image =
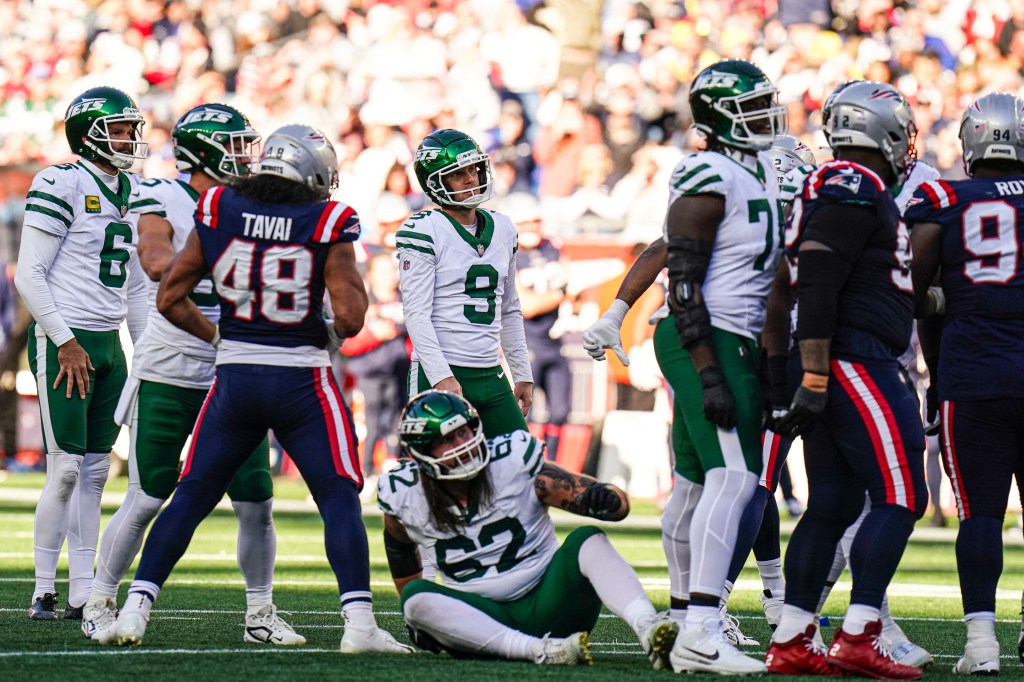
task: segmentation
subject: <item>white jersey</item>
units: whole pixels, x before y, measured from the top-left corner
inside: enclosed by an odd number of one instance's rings
[[[708,151],[685,157],[673,170],[670,182],[670,206],[678,197],[708,193],[722,195],[725,200],[725,215],[719,227],[709,267],[701,290],[713,327],[751,338],[757,337],[764,325],[766,301],[780,256],[785,225],[777,175],[772,161],[760,153],[757,158],[757,173],[721,153]],[[666,221],[664,237],[668,238]]]
[[[413,344],[413,360],[420,363],[431,385],[452,374],[448,366],[480,368],[499,366],[503,347],[515,381],[533,381],[530,373],[518,293],[515,286],[517,233],[512,221],[504,215],[479,208],[476,215],[482,216],[483,225],[478,238],[440,209],[414,214],[396,234],[402,302],[408,330]]]
[[[535,479],[545,461],[543,444],[525,431],[518,431],[487,441],[492,457],[483,475],[490,475],[494,496],[486,508],[464,511],[465,524],[458,533],[438,529],[431,522],[426,499],[418,478],[424,475],[414,461],[405,459],[400,466],[381,476],[378,482],[378,504],[383,512],[398,519],[415,542],[437,568],[443,585],[498,601],[510,601],[522,597],[540,581],[559,545],[547,508],[536,496]]]
[[[918,161],[914,165],[906,182],[901,186],[900,190],[895,199],[896,203],[901,215],[904,213],[915,191],[922,183],[940,179],[940,174],[938,170],[926,162]]]
[[[26,200],[24,224],[63,238],[59,252],[47,271],[46,280],[56,307],[69,327],[93,331],[116,330],[127,317],[129,261],[137,258],[137,217],[128,212],[129,196],[140,180],[135,174],[119,173],[119,192],[115,194],[80,161],[48,167],[35,176]]]
[[[216,351],[212,345],[173,325],[156,308],[156,297],[158,282],[150,282],[149,290],[150,311],[145,333],[135,347],[131,374],[141,379],[190,388],[207,389],[214,379]],[[178,180],[155,179],[142,182],[131,195],[130,211],[137,216],[152,214],[168,220],[172,228],[172,246],[175,252],[181,251],[194,227],[194,218],[199,194],[187,184]],[[190,297],[210,321],[217,325],[221,313],[211,278],[207,277],[199,283]]]

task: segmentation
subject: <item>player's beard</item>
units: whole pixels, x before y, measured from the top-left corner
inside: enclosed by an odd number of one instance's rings
[[[444,483],[421,474],[421,480],[432,523],[437,528],[445,532],[458,533],[467,520],[463,515],[454,510],[460,507],[455,501],[444,489]],[[475,477],[467,481],[468,486],[466,510],[478,510],[490,503],[493,497],[493,487],[486,468]]]

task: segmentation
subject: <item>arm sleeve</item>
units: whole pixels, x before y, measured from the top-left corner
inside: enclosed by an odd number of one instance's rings
[[[802,242],[814,241],[824,244],[845,260],[851,263],[855,262],[872,235],[874,226],[877,220],[875,208],[864,205],[826,203],[816,209],[808,219],[802,235]],[[799,275],[803,276],[802,268]]]
[[[515,252],[513,252],[506,279],[502,304],[502,313],[500,333],[501,345],[510,369],[514,383],[525,382],[533,383],[532,371],[529,359],[522,313],[516,282]]]
[[[46,281],[46,274],[57,255],[63,240],[61,236],[25,224],[23,229],[17,269],[15,277],[15,284],[33,317],[55,345],[60,346],[75,337],[55,305],[49,286]]]
[[[431,386],[453,374],[441,350],[431,319],[434,301],[435,255],[400,248],[398,252],[401,296],[407,331],[412,342],[415,353]]]
[[[127,297],[127,323],[132,342],[136,344],[144,331],[147,323],[149,310],[149,280],[141,266],[141,262],[136,251],[131,258],[128,265],[129,271]]]

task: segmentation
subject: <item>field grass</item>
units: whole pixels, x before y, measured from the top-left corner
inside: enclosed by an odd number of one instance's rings
[[[545,668],[522,663],[453,661],[447,657],[422,654],[403,658],[373,655],[345,657],[336,652],[342,631],[335,581],[324,556],[321,519],[314,513],[301,510],[305,487],[290,481],[277,485],[282,508],[276,515],[278,543],[275,601],[292,625],[308,639],[306,647],[281,649],[241,642],[245,590],[235,561],[236,521],[229,511],[216,511],[200,528],[190,548],[161,594],[143,648],[132,650],[103,647],[82,637],[76,622],[33,622],[24,617],[33,587],[32,532],[33,504],[9,493],[42,487],[40,475],[17,475],[0,483],[0,540],[0,682],[64,678],[96,680],[114,679],[273,680],[353,679],[366,680],[492,680],[500,677],[602,680],[663,677],[671,673],[650,671],[632,632],[622,622],[606,614],[592,634],[595,667],[583,669]],[[923,527],[912,542],[890,591],[894,611],[910,637],[933,652],[937,664],[927,672],[927,679],[952,679],[950,668],[962,651],[964,637],[953,546],[955,531],[937,532]],[[657,608],[668,606],[667,578],[654,505],[637,503],[630,527],[606,525],[615,547],[635,566]],[[1018,531],[1009,532],[999,596],[997,632],[1003,645],[1003,676],[1019,677],[1024,673],[1016,654],[1020,592],[1024,584],[1024,551]],[[372,583],[379,623],[407,642],[381,544],[381,518],[371,514],[365,518],[371,544]],[[766,644],[770,636],[757,599],[758,576],[751,560],[730,603],[730,611],[739,617],[744,631]],[[837,625],[848,598],[848,582],[841,581],[825,609]],[[580,521],[560,512],[555,518],[563,535]],[[66,560],[57,574],[62,607],[66,593]],[[124,490],[123,479],[113,481],[107,491]],[[104,523],[115,508],[104,505]],[[764,654],[763,646],[749,649],[749,654]]]

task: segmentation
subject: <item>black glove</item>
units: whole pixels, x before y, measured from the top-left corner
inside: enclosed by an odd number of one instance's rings
[[[735,427],[737,420],[735,402],[720,366],[711,365],[700,372],[702,391],[704,417],[719,427],[725,429],[731,429]]]
[[[926,411],[925,434],[930,436],[938,434],[941,429],[941,420],[939,414],[939,402],[936,383],[934,381],[929,384],[925,394],[926,402]]]
[[[773,430],[779,434],[791,438],[807,433],[813,429],[814,424],[823,412],[827,403],[828,391],[814,391],[802,385],[796,391],[789,409],[775,421]]]
[[[620,496],[608,484],[596,482],[589,486],[575,498],[574,502],[580,513],[596,518],[606,518],[619,510],[622,504]]]

